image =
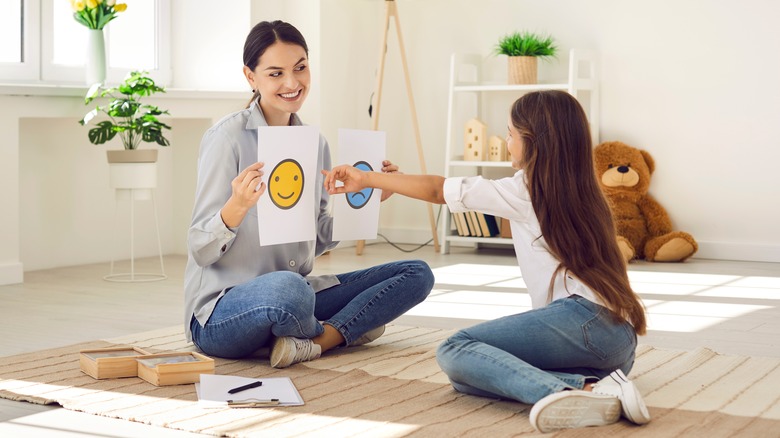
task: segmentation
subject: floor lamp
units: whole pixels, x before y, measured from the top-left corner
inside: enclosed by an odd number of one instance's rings
[[[408,67],[405,54],[405,50],[399,22],[399,18],[395,0],[385,0],[385,13],[382,39],[380,47],[380,52],[375,99],[372,106],[372,130],[378,129],[382,92],[384,69],[387,51],[387,46],[390,18],[394,17],[395,28],[398,40],[406,87],[417,148],[422,175],[427,173],[414,100],[411,85]],[[427,207],[435,251],[439,253],[440,249],[432,205],[427,202]],[[356,254],[361,255],[365,245],[365,240],[358,240],[356,247]]]

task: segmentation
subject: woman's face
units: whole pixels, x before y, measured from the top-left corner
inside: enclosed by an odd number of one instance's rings
[[[518,131],[514,126],[512,122],[511,115],[508,120],[508,133],[506,138],[508,151],[511,156],[512,166],[513,168],[518,170],[522,169],[523,141]]]
[[[308,93],[310,82],[310,74],[307,56],[304,48],[298,45],[277,41],[266,49],[260,58],[257,66],[253,72],[248,67],[244,67],[244,72],[251,86],[261,94],[260,104],[269,125],[288,124],[290,114],[299,111]]]

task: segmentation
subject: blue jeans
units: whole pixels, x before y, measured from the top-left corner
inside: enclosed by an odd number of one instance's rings
[[[567,389],[582,389],[587,382],[598,380],[619,368],[627,374],[633,366],[636,346],[636,333],[629,323],[615,321],[607,309],[577,295],[553,301],[545,307],[487,322],[459,331],[441,344],[437,352],[438,363],[449,378],[454,388],[460,392],[488,397],[512,399],[532,405],[547,395]]]
[[[227,358],[238,358],[250,356],[260,348],[268,346],[273,337],[313,338],[323,333],[322,322],[331,325],[341,333],[347,346],[368,331],[390,322],[424,300],[430,292],[434,283],[433,273],[424,261],[414,260],[393,262],[363,270],[337,275],[341,284],[315,293],[304,277],[294,272],[278,271],[262,275],[248,282],[234,287],[221,297],[207,323],[202,328],[195,318],[190,319],[194,343],[206,354]]]

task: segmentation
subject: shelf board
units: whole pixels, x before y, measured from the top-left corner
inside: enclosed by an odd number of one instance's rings
[[[453,86],[452,89],[455,92],[468,92],[491,91],[529,91],[554,89],[559,90],[569,90],[569,83],[556,83],[554,84],[526,84],[520,85],[498,84],[461,84]]]
[[[449,163],[450,166],[457,167],[502,167],[511,168],[511,161],[475,161],[455,160],[451,160]]]
[[[491,237],[469,237],[453,235],[445,236],[445,240],[452,242],[475,243],[507,244],[513,244],[513,240],[511,238]]]

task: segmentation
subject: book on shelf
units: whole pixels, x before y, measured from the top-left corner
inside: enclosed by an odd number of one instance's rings
[[[458,214],[458,219],[460,222],[462,226],[464,232],[463,236],[464,236],[468,237],[472,235],[468,225],[468,222],[466,217],[466,213],[462,212],[461,212],[459,213]]]
[[[469,211],[468,213],[471,221],[473,225],[473,235],[477,237],[483,237],[479,222],[477,217],[477,213],[474,211]]]
[[[499,235],[498,223],[495,216],[487,214],[481,213],[477,213],[477,217],[481,227],[482,235],[486,237],[494,237]]]
[[[471,217],[468,212],[462,212],[463,216],[465,221],[466,221],[468,230],[469,230],[469,236],[476,236],[473,223]]]
[[[500,237],[505,238],[512,238],[511,228],[509,220],[508,220],[504,218],[500,218]]]
[[[501,218],[491,215],[472,211],[467,212],[452,213],[452,221],[458,236],[469,237],[495,237],[502,235],[501,222]]]
[[[455,226],[456,231],[458,236],[464,236],[464,233],[460,222],[458,219],[457,213],[452,213],[451,216],[452,218],[452,222]]]

